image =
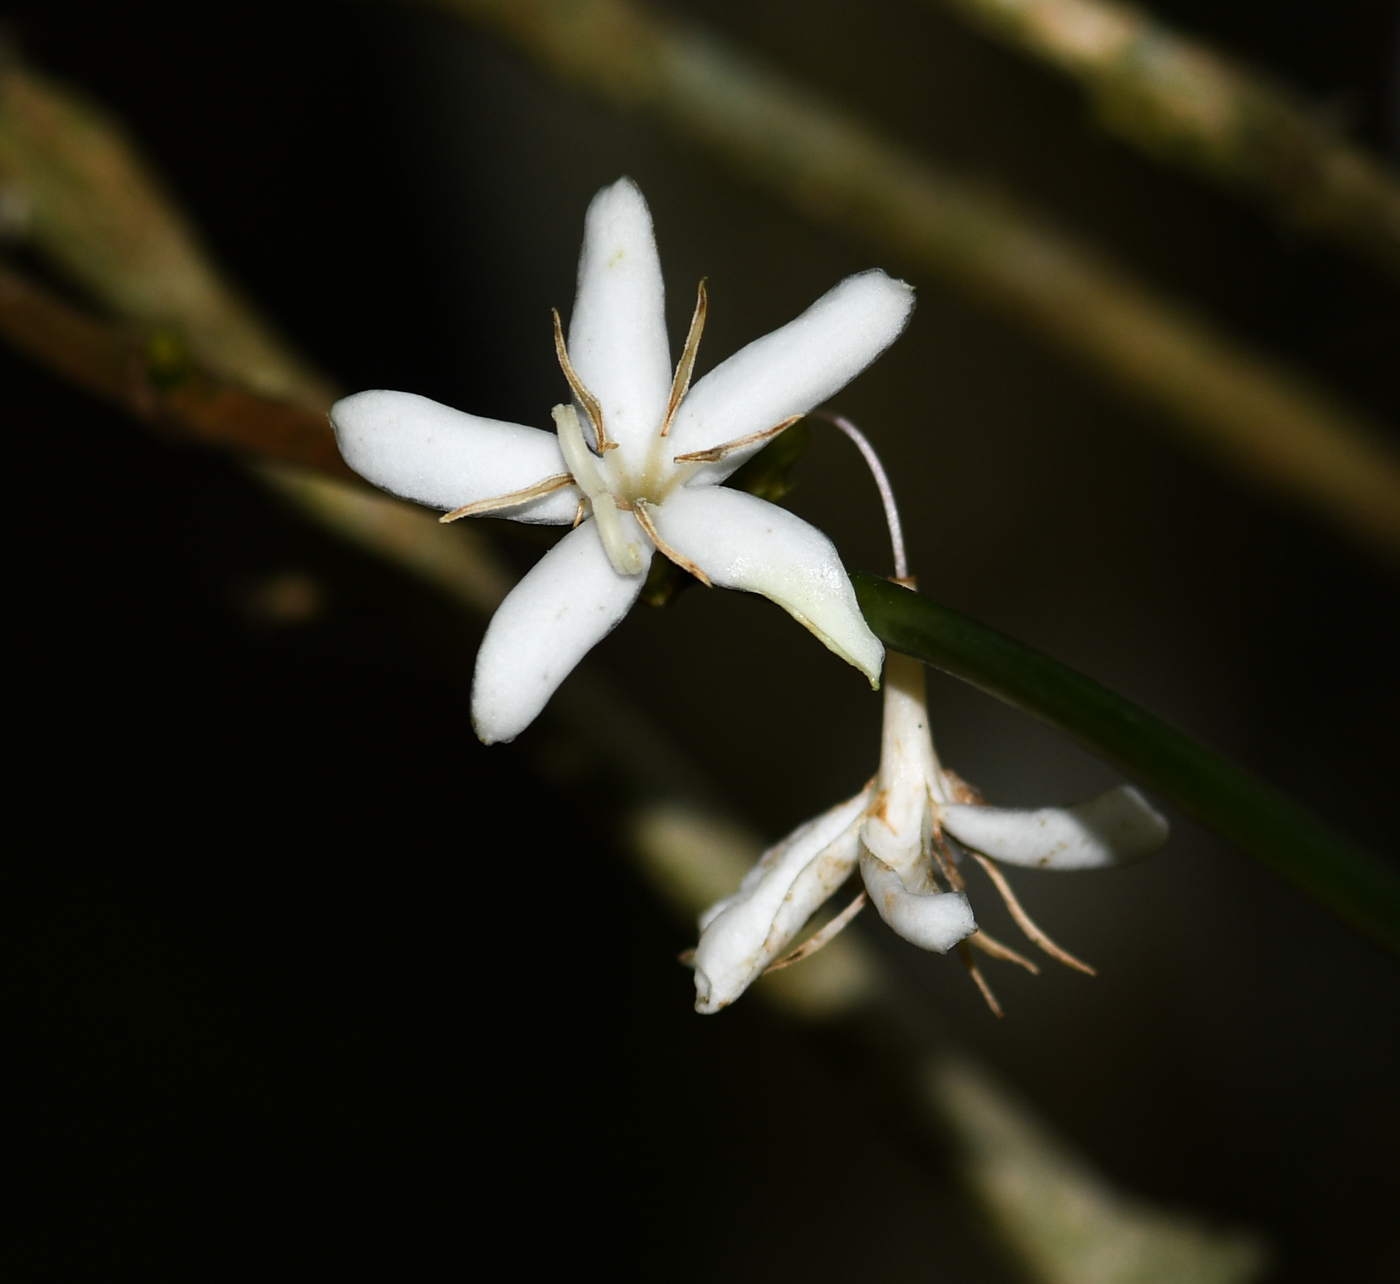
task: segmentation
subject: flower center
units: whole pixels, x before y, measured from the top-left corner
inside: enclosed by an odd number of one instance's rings
[[[605,474],[604,460],[594,456],[585,440],[577,412],[573,405],[558,405],[552,412],[562,453],[574,480],[590,505],[600,538],[614,570],[625,576],[638,575],[644,566],[638,545],[626,538],[613,485]]]
[[[639,473],[629,467],[628,451],[619,451],[615,459],[609,456],[620,445],[608,437],[600,401],[585,385],[574,368],[567,349],[557,308],[553,312],[555,352],[578,406],[589,421],[593,440],[589,443],[575,405],[558,405],[552,411],[562,452],[573,481],[585,495],[578,519],[584,516],[584,503],[592,510],[601,542],[614,569],[621,575],[639,575],[643,565],[640,547],[630,539],[622,513],[630,513],[656,550],[709,586],[712,581],[695,563],[672,548],[658,532],[651,510],[660,507],[673,490],[705,464],[717,462],[734,452],[759,445],[777,435],[803,416],[797,414],[768,429],[710,449],[668,456],[667,439],[676,414],[688,390],[708,309],[704,279],[698,285],[696,305],[659,429],[648,447]]]
[[[684,348],[675,371],[664,417],[639,475],[634,475],[624,459],[610,460],[607,455],[619,445],[608,438],[601,403],[577,375],[568,353],[557,308],[553,312],[556,354],[577,403],[591,422],[593,445],[586,439],[577,409],[570,405],[556,406],[552,412],[565,462],[592,512],[602,544],[615,570],[622,575],[639,575],[643,565],[640,547],[628,538],[621,513],[629,511],[655,548],[709,585],[709,579],[694,563],[677,553],[660,536],[647,508],[661,504],[683,475],[693,470],[665,457],[664,443],[678,408],[688,390],[707,310],[704,279],[698,286],[697,301]]]

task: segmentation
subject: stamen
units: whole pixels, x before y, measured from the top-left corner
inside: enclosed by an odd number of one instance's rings
[[[571,405],[558,405],[553,411],[561,451],[576,483],[591,503],[593,515],[602,544],[612,566],[617,573],[624,576],[634,576],[642,571],[642,559],[640,547],[625,538],[616,501],[605,481],[598,460],[588,451],[576,409]]]
[[[863,890],[845,910],[831,920],[793,951],[769,965],[763,975],[783,969],[815,953],[826,945],[847,926],[867,903],[867,895]]]
[[[978,789],[949,768],[941,768],[951,801],[961,804],[985,805],[985,798]]]
[[[702,463],[717,462],[734,452],[765,441],[776,436],[801,419],[804,415],[798,414],[786,419],[773,427],[710,449],[681,454],[673,457],[673,463],[685,463],[689,462]]]
[[[635,576],[640,574],[643,566],[640,550],[637,545],[626,540],[617,508],[612,495],[606,491],[591,497],[593,514],[604,549],[615,571],[622,576]]]
[[[438,520],[444,524],[453,522],[462,518],[479,515],[511,507],[551,493],[573,483],[574,479],[571,473],[551,475],[535,485],[499,496],[470,503],[441,516]]]
[[[585,387],[572,365],[563,336],[558,309],[552,309],[556,355],[572,391],[590,420],[595,433],[596,453],[600,456],[618,444],[607,439],[605,431],[601,406],[595,396]]]
[[[689,387],[700,340],[707,314],[707,296],[703,277],[698,286],[697,301],[682,354],[676,368],[667,408],[659,436],[667,437],[674,416]]]
[[[1017,964],[1037,976],[1040,970],[1035,963],[991,937],[984,931],[980,929],[967,939],[974,948],[980,949],[992,957]]]
[[[576,528],[580,525],[585,518],[587,509],[587,502],[586,498],[580,498],[576,510],[571,529]]]
[[[692,561],[673,549],[659,534],[652,519],[647,502],[639,498],[633,501],[632,510],[637,521],[658,551],[678,566],[687,571],[707,587],[713,587],[712,579]]]
[[[935,835],[932,840],[931,845],[935,859],[944,877],[954,891],[965,891],[966,884],[952,859],[951,854],[940,835]]]
[[[976,984],[994,1016],[1003,1020],[1005,1015],[989,985],[983,976],[973,956],[972,951],[965,939],[957,947],[960,958],[969,974]]]
[[[555,422],[561,453],[577,484],[587,497],[592,498],[609,490],[597,459],[589,450],[583,435],[577,412],[573,406],[562,404],[553,408],[552,415]]]
[[[987,873],[1001,895],[1014,919],[1025,935],[1047,954],[1070,967],[1092,976],[1096,976],[1096,970],[1091,966],[1079,960],[1057,945],[1031,920],[1014,895],[1006,878],[990,860],[979,852],[970,852]]]
[[[901,523],[890,482],[877,453],[863,434],[847,418],[825,410],[817,410],[810,413],[830,422],[851,439],[864,457],[878,488],[884,508],[891,541],[896,578],[902,581],[908,580],[909,574]]]

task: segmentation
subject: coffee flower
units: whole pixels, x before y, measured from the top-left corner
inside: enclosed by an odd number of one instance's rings
[[[984,869],[1025,934],[1047,953],[1070,966],[1093,971],[1050,941],[1019,905],[996,862],[1052,870],[1080,870],[1118,864],[1147,855],[1166,842],[1167,824],[1134,787],[1122,786],[1076,807],[1027,810],[986,807],[957,775],[941,767],[934,749],[927,716],[923,665],[906,656],[891,653],[886,664],[880,773],[858,795],[805,825],[764,854],[735,894],[711,907],[700,917],[701,937],[693,956],[698,1012],[713,1013],[733,1002],[761,973],[807,956],[837,933],[868,900],[896,934],[924,949],[942,953],[957,945],[994,1012],[1000,1010],[963,942],[1036,971],[1031,962],[978,930],[958,863],[965,852]],[[790,954],[784,954],[811,917],[858,867],[865,888],[849,907]]]
[[[1037,965],[978,930],[959,865],[965,853],[983,868],[1023,932],[1044,951],[1069,966],[1092,973],[1092,969],[1056,946],[1025,913],[996,862],[1056,870],[1090,869],[1146,856],[1165,842],[1169,827],[1136,790],[1126,785],[1076,807],[1022,810],[987,807],[972,788],[938,763],[929,726],[923,664],[909,657],[893,653],[886,664],[880,772],[859,794],[798,829],[762,856],[735,894],[711,906],[700,917],[701,938],[693,954],[698,1012],[713,1013],[733,1002],[760,974],[798,962],[830,941],[869,901],[894,932],[921,948],[942,953],[955,946],[994,1013],[1001,1011],[972,956],[970,946],[1038,972]],[[897,581],[912,589],[898,509],[890,482],[872,445],[856,427],[839,415],[818,411],[858,447],[879,489],[889,531]],[[864,888],[848,906],[791,952],[785,952],[810,919],[859,867]]]
[[[639,189],[625,178],[598,193],[587,212],[575,304],[566,341],[555,315],[555,346],[573,401],[553,408],[554,432],[472,416],[409,393],[369,390],[339,401],[330,413],[341,451],[352,468],[387,492],[448,511],[442,521],[487,513],[528,523],[574,526],[511,591],[493,618],[478,654],[473,690],[473,724],[483,742],[508,741],[528,726],[583,655],[619,623],[642,589],[653,554],[659,552],[706,584],[760,593],[783,607],[837,654],[878,684],[884,649],[865,623],[837,551],[822,533],[782,508],[720,485],[734,470],[792,423],[848,383],[899,335],[912,309],[912,289],[876,270],[849,277],[786,326],[748,345],[690,386],[707,308],[703,282],[681,359],[672,370],[664,317],[664,290],[650,216]]]

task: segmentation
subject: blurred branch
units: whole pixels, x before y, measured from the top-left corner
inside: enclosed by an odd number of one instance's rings
[[[1042,1173],[1034,1208],[976,1176],[994,1155],[1004,1175],[1022,1162],[1014,1104],[980,1071],[961,1061],[963,1075],[980,1086],[982,1110],[959,1122],[946,1117],[955,1099],[926,1085],[941,1083],[943,1055],[926,1009],[902,1010],[894,977],[850,932],[804,964],[760,981],[755,993],[797,1020],[843,1031],[908,1099],[922,1128],[953,1129],[969,1157],[970,1188],[994,1221],[1017,1244],[1034,1280],[1060,1284],[1091,1247],[1106,1266],[1094,1284],[1141,1284],[1140,1261],[1174,1260],[1182,1226],[1191,1228],[1197,1263],[1212,1284],[1247,1284],[1258,1275],[1258,1258],[1245,1239],[1162,1214],[1144,1224],[1141,1207],[1122,1197],[1107,1201],[1098,1222],[1071,1235],[1071,1255],[1043,1233],[1061,1209],[1072,1209],[1088,1165],[1075,1156],[1063,1191],[1053,1171]],[[0,279],[0,333],[55,372],[153,422],[173,425],[186,435],[305,464],[329,437],[323,415],[330,384],[288,357],[282,370],[297,383],[285,407],[259,394],[227,388],[190,361],[152,363],[152,340],[135,341],[117,325],[100,322],[8,270]],[[590,748],[590,759],[607,764],[606,780],[623,794],[622,830],[632,859],[669,905],[685,918],[735,887],[764,846],[752,832],[705,798],[674,750],[632,708],[585,668],[563,685],[550,711]],[[491,612],[512,583],[478,536],[468,530],[446,531],[423,510],[280,462],[265,462],[253,470],[312,520],[444,592],[478,618]],[[229,315],[246,331],[226,354],[220,372],[237,376],[239,361],[266,372],[261,349],[278,350],[252,308],[211,307],[175,283],[144,302],[140,314],[122,302],[133,293],[114,283],[143,271],[146,258],[95,210],[93,224],[74,230],[103,267],[85,280],[98,299],[129,320],[157,323],[156,339],[172,326],[200,353]],[[170,227],[184,222],[149,180],[149,172],[118,134],[109,153],[101,148],[101,121],[92,125],[84,160],[99,170],[75,175],[77,185],[154,213]],[[212,437],[198,425],[206,401],[237,392],[239,411],[221,417],[222,436]],[[270,428],[280,412],[290,444],[279,444]],[[1095,1191],[1109,1188],[1091,1173]]]
[[[169,329],[140,332],[97,319],[0,261],[0,333],[12,346],[90,392],[119,405],[158,430],[191,441],[313,468],[335,475],[354,476],[341,459],[323,409],[317,411],[258,393],[213,375],[196,366]]]
[[[254,468],[260,479],[311,521],[427,584],[475,614],[489,617],[514,584],[514,575],[490,547],[485,537],[465,523],[459,529],[446,532],[433,512],[366,489],[362,484],[350,486],[305,470],[269,463]]]
[[[964,1176],[1035,1279],[1051,1284],[1219,1284],[1256,1278],[1267,1266],[1266,1246],[1251,1236],[1213,1231],[1193,1219],[1142,1203],[1116,1190],[981,1069],[952,1058],[932,1061],[925,1076],[925,1091],[938,1102],[962,1145]]]
[[[195,232],[118,124],[72,89],[57,84],[10,60],[0,67],[0,230],[41,250],[70,280],[122,317],[149,326],[173,327],[206,370],[272,396],[315,409],[330,403],[330,388],[216,268]]]
[[[1311,814],[1244,770],[1122,697],[1050,657],[912,591],[869,575],[853,576],[860,606],[875,633],[887,644],[959,678],[1055,727],[1109,762],[1156,789],[1189,814],[1248,853],[1392,952],[1400,954],[1400,872],[1331,831]]]
[[[1141,9],[1109,0],[939,0],[975,28],[1071,75],[1089,93],[1102,126],[1155,158],[1260,198],[1291,224],[1351,248],[1391,274],[1400,276],[1400,176],[1381,159],[1342,137],[1319,110],[1253,70],[1167,28]]]
[[[648,111],[819,222],[855,232],[920,273],[946,280],[1048,337],[1122,389],[1160,409],[1197,449],[1255,482],[1305,505],[1392,559],[1400,555],[1400,457],[1382,429],[1359,411],[1153,291],[1107,258],[1023,214],[1004,200],[947,175],[832,105],[712,36],[658,15],[637,0],[428,0],[501,36],[552,75],[620,107]]]

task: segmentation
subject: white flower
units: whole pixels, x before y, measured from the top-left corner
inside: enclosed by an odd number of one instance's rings
[[[733,895],[709,907],[700,917],[701,936],[693,956],[698,1011],[710,1014],[729,1004],[774,963],[818,908],[843,884],[859,860],[860,830],[874,791],[873,781],[861,793],[802,826],[764,854]]]
[[[664,318],[663,285],[649,211],[637,187],[626,178],[598,193],[587,212],[576,299],[566,345],[555,314],[556,349],[573,394],[573,404],[554,407],[555,432],[471,416],[412,394],[371,390],[341,400],[330,412],[342,453],[352,468],[390,493],[450,511],[443,520],[489,512],[524,522],[576,526],[519,583],[496,612],[478,654],[473,691],[473,724],[483,742],[511,740],[531,722],[583,655],[617,625],[638,596],[655,550],[705,582],[762,594],[780,605],[877,685],[884,649],[864,622],[839,555],[825,535],[785,510],[719,484],[768,441],[851,380],[900,334],[912,308],[912,289],[876,270],[847,278],[788,325],[748,345],[689,387],[706,308],[703,282],[684,352],[673,373]]]
[[[710,1014],[731,1003],[763,972],[810,954],[850,920],[868,898],[883,920],[899,935],[922,948],[942,953],[966,940],[991,954],[1036,970],[1032,963],[978,931],[949,834],[987,871],[1023,931],[1048,954],[1082,970],[1091,970],[1055,945],[1025,914],[993,861],[1054,870],[1088,869],[1125,862],[1151,853],[1167,840],[1167,823],[1132,786],[1122,786],[1079,806],[1064,809],[1016,810],[981,806],[967,785],[938,764],[928,723],[923,665],[903,655],[890,654],[885,671],[883,736],[879,775],[859,794],[799,829],[764,855],[734,895],[712,906],[700,918],[701,937],[694,954],[697,1011]],[[784,959],[784,952],[812,915],[858,866],[866,889],[845,911]],[[995,1011],[1000,1011],[968,954],[963,958]]]

